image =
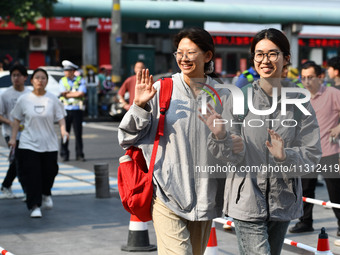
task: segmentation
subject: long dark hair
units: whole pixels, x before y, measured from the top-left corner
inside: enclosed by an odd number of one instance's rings
[[[191,40],[193,42],[204,52],[212,51],[212,59],[207,63],[205,63],[204,68],[205,73],[209,68],[214,59],[215,55],[215,48],[213,40],[210,34],[205,30],[201,28],[197,27],[191,27],[193,28],[189,28],[182,30],[175,36],[174,41],[174,45],[176,49],[177,49],[180,42],[183,38],[187,38]],[[208,74],[209,76],[213,78],[217,78],[218,76],[213,72]]]
[[[280,49],[283,53],[283,56],[286,57],[290,56],[290,44],[287,38],[284,34],[284,33],[279,30],[272,28],[268,28],[270,29],[266,29],[262,30],[255,35],[252,41],[250,51],[251,49],[251,61],[253,61],[255,50],[255,48],[258,42],[264,39],[267,39],[271,41],[280,48]],[[291,61],[288,61],[287,65],[289,65]]]
[[[46,75],[47,79],[48,82],[48,75],[47,71],[41,68],[38,68],[34,70],[31,76],[31,80],[32,80],[35,74],[40,71],[44,73]]]

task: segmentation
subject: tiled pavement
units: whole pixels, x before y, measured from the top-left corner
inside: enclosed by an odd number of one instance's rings
[[[95,177],[94,173],[88,170],[75,167],[71,165],[66,164],[59,162],[59,172],[55,179],[55,181],[52,190],[52,195],[67,195],[90,194],[95,193]],[[9,149],[5,147],[0,147],[0,180],[4,179],[9,165],[8,158]],[[17,178],[16,178],[12,185],[12,190],[16,197],[23,197],[23,192]],[[117,178],[109,177],[110,190],[117,190]],[[0,191],[0,199],[5,197]]]

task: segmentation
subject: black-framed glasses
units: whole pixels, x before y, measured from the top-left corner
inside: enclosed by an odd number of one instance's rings
[[[190,51],[186,53],[178,51],[177,51],[173,53],[174,57],[178,60],[182,59],[185,55],[185,59],[186,58],[190,61],[191,61],[195,60],[200,52],[198,52]]]
[[[263,61],[265,57],[266,56],[268,60],[272,62],[276,62],[278,60],[279,54],[282,52],[276,51],[272,51],[267,53],[260,52],[256,52],[254,55],[254,61],[258,62],[259,63]]]

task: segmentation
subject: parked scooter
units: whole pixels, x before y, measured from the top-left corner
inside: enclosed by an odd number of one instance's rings
[[[107,76],[105,81],[103,83],[103,87],[102,87],[99,95],[100,99],[99,101],[100,103],[100,109],[101,115],[105,116],[109,116],[115,120],[119,120],[123,117],[126,112],[122,105],[119,101],[118,94],[119,87],[113,82],[112,81],[110,76]]]

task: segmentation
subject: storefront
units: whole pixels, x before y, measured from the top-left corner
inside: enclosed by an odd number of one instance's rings
[[[250,63],[249,59],[251,42],[254,34],[250,33],[246,35],[228,35],[228,33],[216,33],[212,32],[213,39],[216,46],[216,53],[215,68],[216,72],[222,74],[226,73],[227,77],[232,77],[238,70],[243,71],[249,67]],[[301,34],[299,40],[299,62],[300,64],[307,60],[313,60],[317,63],[323,66],[326,66],[327,60],[340,54],[340,36],[336,36],[312,35],[307,35]]]

